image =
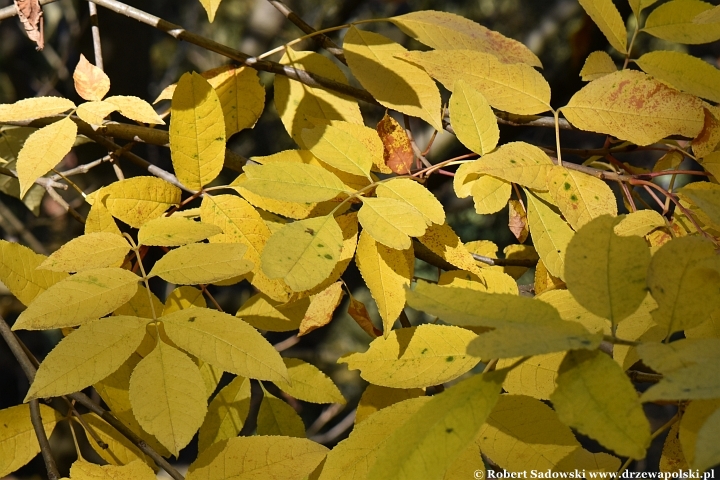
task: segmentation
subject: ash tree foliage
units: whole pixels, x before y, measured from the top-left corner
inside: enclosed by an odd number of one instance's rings
[[[673,51],[634,52],[634,39],[647,35],[687,45],[720,40],[720,9],[700,0],[630,0],[635,23],[622,18],[611,0],[579,0],[613,48],[590,54],[581,73],[586,84],[556,111],[538,58],[522,44],[457,15],[428,10],[348,25],[341,47],[318,35],[334,56],[294,49],[295,41],[276,50],[280,61],[254,58],[161,24],[157,27],[227,56],[239,63],[200,73],[186,72],[154,100],[162,114],[139,97],[107,96],[112,80],[83,56],[73,75],[82,104],[58,97],[31,98],[0,106],[2,171],[21,200],[69,182],[66,176],[47,176],[80,139],[93,141],[146,167],[147,175],[119,180],[82,195],[90,206],[83,233],[46,258],[17,243],[0,242],[0,279],[26,307],[12,330],[62,329],[64,338],[37,367],[2,321],[4,337],[32,380],[24,404],[0,411],[0,477],[13,472],[36,455],[57,423],[66,420],[88,431],[89,442],[107,465],[92,464],[80,457],[69,472],[72,479],[151,479],[160,466],[176,478],[183,478],[169,463],[198,434],[200,452],[188,470],[187,480],[259,478],[306,479],[464,479],[489,465],[511,471],[620,471],[645,456],[652,439],[669,430],[660,464],[662,470],[707,469],[720,463],[720,185],[720,71],[702,59]],[[353,260],[374,299],[381,323],[374,323],[363,302],[350,297],[349,314],[372,339],[368,349],[338,359],[368,382],[350,436],[331,449],[307,439],[304,424],[290,404],[266,392],[259,409],[256,430],[238,437],[251,409],[251,380],[270,382],[291,398],[323,404],[346,402],[336,384],[316,367],[298,358],[283,358],[264,336],[265,331],[307,333],[327,325],[344,297],[343,274]],[[491,241],[462,242],[447,222],[444,207],[424,183],[432,174],[451,174],[455,195],[472,198],[480,215],[509,209],[509,227],[517,239],[500,260]],[[266,100],[256,70],[274,71],[274,101],[280,121],[299,148],[251,158],[229,185],[214,182],[230,162],[225,143],[235,132],[254,127]],[[430,164],[407,130],[402,118],[416,117],[434,129],[452,132],[468,154]],[[116,139],[140,140],[152,134],[169,146],[174,174],[160,170],[113,143]],[[527,142],[499,143],[498,122],[555,128],[557,149],[544,149]],[[594,132],[602,147],[588,152],[583,165],[563,161],[562,129]],[[257,292],[235,312],[223,312],[205,287],[248,281]],[[412,51],[369,29],[372,22],[390,22],[427,49]],[[643,406],[676,404],[678,413],[665,425],[652,429]],[[649,169],[616,159],[616,153],[660,151]],[[380,104],[387,112],[377,126],[366,126],[359,105]],[[58,410],[37,400],[56,397],[79,401],[89,411]],[[516,281],[530,266],[535,268],[534,295],[521,295]],[[153,276],[177,286],[163,302],[149,287]],[[437,279],[419,279],[413,275],[417,260],[438,267]],[[404,312],[407,307],[425,313],[426,322],[411,327]],[[94,404],[80,391],[93,386],[109,410]],[[592,452],[582,447],[577,434],[595,440],[604,451]],[[344,63],[362,88],[352,87],[339,63]],[[219,2],[202,1],[211,22]],[[674,183],[681,173],[694,180],[678,189]],[[235,378],[216,393],[223,372]],[[163,255],[153,265],[145,258],[148,250]],[[128,121],[108,124],[112,111]],[[115,1],[99,0],[98,5],[119,9]],[[42,451],[51,473],[52,451]],[[678,168],[688,157],[696,168]]]

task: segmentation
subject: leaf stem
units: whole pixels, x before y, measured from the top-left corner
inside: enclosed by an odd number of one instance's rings
[[[557,153],[558,166],[562,166],[562,160],[561,156],[562,152],[560,140],[559,115],[560,109],[556,110],[552,110],[553,112],[555,124],[556,149]]]
[[[137,259],[137,263],[141,272],[142,276],[143,283],[144,283],[153,317],[157,329],[157,316],[151,292],[147,275],[142,262],[142,257],[140,254],[140,246],[135,244],[131,236],[127,233],[123,233],[123,236],[130,242],[132,249],[135,253]],[[158,342],[160,337],[158,332]]]

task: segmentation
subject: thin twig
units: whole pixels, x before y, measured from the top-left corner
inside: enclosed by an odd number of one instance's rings
[[[41,177],[34,181],[34,183],[43,187],[44,188],[59,188],[65,190],[69,189],[67,185],[59,183],[55,180],[50,178]],[[19,178],[16,170],[10,169],[4,167],[0,167],[0,174],[6,175],[15,178]]]
[[[636,341],[626,340],[615,337],[608,335],[604,335],[603,340],[613,344],[629,346],[634,347],[641,345],[641,343]]]
[[[528,259],[498,259],[485,256],[473,253],[472,255],[475,260],[488,265],[493,266],[507,266],[532,267],[536,266],[538,260]]]
[[[316,30],[295,13],[285,4],[281,1],[277,0],[268,0],[270,4],[274,7],[289,20],[299,28],[306,34],[312,34],[316,32]],[[347,66],[347,63],[343,53],[343,49],[333,42],[329,37],[324,34],[320,34],[313,37],[322,47],[337,58],[341,62]]]
[[[48,187],[46,190],[50,197],[77,221],[84,225],[86,223],[86,219],[81,215],[72,207],[52,188]]]
[[[317,443],[330,443],[336,439],[351,427],[354,423],[356,415],[356,408],[347,415],[339,422],[329,430],[322,434],[311,436],[310,439]]]
[[[97,7],[93,2],[88,2],[89,6],[89,12],[91,25],[91,29],[93,41],[94,54],[95,66],[102,70],[104,70],[102,51],[97,11]]]
[[[282,352],[290,348],[300,342],[301,338],[296,334],[292,336],[273,345],[277,352]]]
[[[37,253],[47,255],[48,253],[45,245],[40,242],[14,214],[3,202],[0,202],[0,225],[7,229],[9,233],[21,237],[29,247]]]
[[[654,374],[638,371],[630,370],[626,372],[626,373],[630,380],[635,382],[646,383],[657,383],[663,379],[663,375],[658,374]]]
[[[52,453],[42,420],[38,399],[34,399],[29,402],[31,420],[40,448],[41,452],[46,468],[49,480],[57,480],[61,477],[54,459]]]

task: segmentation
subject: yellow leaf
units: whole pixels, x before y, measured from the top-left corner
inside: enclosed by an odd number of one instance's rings
[[[477,439],[467,445],[465,449],[458,455],[448,467],[444,473],[443,480],[450,480],[465,477],[468,471],[473,471],[473,476],[484,475],[486,470]]]
[[[364,124],[357,101],[353,98],[317,87],[309,87],[282,75],[276,75],[274,82],[274,99],[276,108],[285,128],[295,142],[303,148],[307,148],[302,138],[303,129],[316,127],[311,119],[341,120],[360,125]],[[280,63],[289,65],[295,68],[313,73],[347,85],[347,79],[341,70],[329,59],[317,53],[305,51],[297,51],[287,47]]]
[[[611,45],[619,52],[623,54],[627,54],[627,33],[624,22],[617,8],[611,0],[579,0],[580,4],[606,37]]]
[[[287,378],[286,369],[277,351],[251,326],[237,318],[222,312],[205,308],[190,307],[164,316],[160,318],[170,339],[178,346],[200,359],[225,371],[246,377],[272,381],[280,381]]]
[[[297,221],[284,226],[276,233],[270,237],[262,253],[262,270],[270,278],[282,278],[293,291],[300,292],[314,287],[327,278],[332,272],[339,260],[343,245],[343,232],[332,214],[324,217],[320,217]]]
[[[103,448],[97,444],[91,435],[87,435],[88,441],[95,452],[109,464],[119,466],[128,464],[135,460],[140,460],[150,466],[154,466],[153,461],[148,457],[134,444],[96,414],[94,413],[86,413],[81,416],[87,425],[96,433],[100,440],[106,444],[107,448]]]
[[[152,300],[152,308],[151,306],[147,291],[144,285],[139,285],[136,292],[129,301],[113,311],[113,315],[126,316],[130,316],[153,319],[153,307],[156,316],[162,312],[163,306],[162,302],[150,291],[150,297]]]
[[[713,8],[712,4],[698,0],[673,0],[660,6],[650,13],[642,30],[656,37],[673,42],[688,44],[699,44],[708,43],[720,39],[720,23],[697,23],[693,21],[697,16]]]
[[[20,184],[20,196],[24,197],[27,192],[37,179],[45,174],[59,163],[70,151],[74,143],[77,132],[77,126],[71,119],[66,117],[59,121],[46,126],[39,129],[28,137],[18,155],[16,165],[18,177]]]
[[[203,222],[220,227],[224,233],[210,238],[210,242],[229,243],[240,243],[248,246],[245,257],[254,264],[253,272],[249,278],[250,282],[258,289],[272,298],[279,301],[286,301],[289,297],[287,288],[282,281],[269,279],[263,272],[261,266],[261,254],[271,233],[257,211],[247,202],[237,196],[229,195],[218,195],[216,196],[206,196],[201,205],[201,217]]]
[[[538,190],[548,190],[547,177],[553,167],[553,163],[547,155],[537,147],[524,142],[512,142],[503,145],[495,151],[469,164],[465,171],[467,174],[476,173],[491,175],[498,178]]]
[[[257,421],[257,435],[267,435],[305,438],[305,428],[302,420],[295,410],[288,404],[266,392],[265,393],[259,409]]]
[[[321,125],[314,128],[303,130],[302,134],[303,142],[316,157],[328,165],[353,175],[369,177],[369,173],[373,164],[378,162],[364,144],[354,136],[332,125]]]
[[[11,474],[34,458],[41,450],[30,417],[30,410],[28,405],[18,405],[0,410],[0,476],[4,477]],[[59,412],[45,405],[39,405],[43,428],[48,438],[55,426],[63,417]]]
[[[527,115],[541,113],[550,109],[550,87],[546,80],[532,67],[524,63],[508,64],[503,63],[492,54],[469,50],[437,50],[428,52],[410,52],[397,56],[423,67],[427,73],[452,91],[457,80],[463,80],[482,94],[493,108],[521,115]]]
[[[629,4],[637,17],[641,10],[650,6],[657,2],[659,0],[629,0]]]
[[[572,349],[590,349],[598,347],[602,335],[593,334],[577,323],[563,321],[556,310],[551,306],[538,300],[510,294],[487,293],[469,289],[431,285],[425,282],[418,282],[416,289],[406,291],[408,306],[439,317],[447,323],[470,327],[490,327],[496,329],[478,336],[468,347],[468,353],[481,358],[501,358],[542,354]]]
[[[580,73],[581,79],[584,81],[592,81],[617,71],[617,67],[609,54],[603,51],[595,51],[588,56]]]
[[[79,459],[73,463],[70,469],[70,480],[154,480],[157,478],[154,471],[150,467],[140,460],[135,460],[128,464],[123,466],[107,465],[102,466],[84,461],[86,460]]]
[[[455,14],[438,11],[418,11],[394,17],[388,19],[405,33],[422,43],[436,50],[454,50],[459,49],[476,50],[494,55],[502,62],[507,64],[524,63],[534,67],[542,67],[540,60],[524,45],[517,41],[506,37],[477,23]]]
[[[661,247],[653,256],[647,274],[647,284],[659,307],[653,314],[654,321],[666,329],[667,335],[699,325],[720,306],[720,273],[717,268],[717,262],[713,263],[716,257],[712,243],[701,237],[688,237],[675,238]]]
[[[557,352],[532,357],[508,372],[502,387],[509,393],[517,395],[526,395],[541,400],[549,400],[550,396],[557,386],[556,380],[559,368],[565,356],[565,352]],[[497,364],[498,370],[512,365],[522,357],[500,359]]]
[[[77,237],[64,245],[44,261],[38,268],[60,272],[76,272],[85,270],[120,265],[130,249],[128,242],[121,236],[111,233],[92,233]]]
[[[196,365],[188,356],[158,339],[155,349],[136,366],[130,379],[129,392],[133,412],[139,423],[147,432],[153,435],[176,457],[180,450],[188,444],[202,423],[207,411],[206,394],[204,382]]]
[[[216,282],[245,274],[253,268],[254,264],[243,257],[248,247],[242,244],[233,244],[215,243],[211,244],[197,243],[183,246],[169,252],[158,261],[148,275],[153,276],[159,276],[170,283],[181,284],[204,284]]]
[[[475,273],[479,275],[480,269],[470,253],[449,225],[446,223],[441,225],[432,225],[428,227],[424,235],[418,239],[422,245],[451,264],[463,270]]]
[[[368,476],[369,470],[377,459],[379,454],[387,447],[392,434],[416,414],[419,409],[430,401],[432,397],[415,396],[399,398],[397,402],[392,402],[384,408],[356,425],[349,437],[341,442],[330,451],[321,474],[319,480],[355,480],[373,478]],[[368,388],[380,388],[369,384]]]
[[[393,249],[404,250],[409,248],[412,244],[410,237],[419,237],[425,234],[427,226],[423,216],[415,207],[404,201],[395,198],[381,197],[363,198],[363,205],[358,214],[358,219],[363,228],[377,241]]]
[[[173,290],[167,297],[161,312],[163,316],[181,310],[195,306],[196,307],[206,308],[207,304],[204,298],[202,290],[188,286],[182,286]]]
[[[262,166],[247,165],[243,168],[247,179],[242,183],[242,187],[258,195],[284,201],[308,203],[329,200],[343,193],[349,193],[348,189],[337,176],[319,166],[307,164],[285,163],[270,163]]]
[[[530,397],[517,395],[501,395],[478,435],[478,442],[483,453],[500,467],[510,472],[537,471],[553,469],[567,456],[581,446],[570,429],[560,421],[557,415],[551,408],[540,401]]]
[[[696,439],[694,457],[692,466],[700,471],[704,471],[720,463],[720,446],[717,441],[717,433],[720,426],[720,410],[715,410],[706,420],[699,430]]]
[[[659,465],[660,472],[679,472],[683,470],[688,470],[689,466],[684,457],[678,435],[679,433],[680,422],[677,422],[672,425],[666,438],[663,447]]]
[[[610,358],[602,352],[570,351],[566,356],[560,368],[556,389],[550,398],[555,409],[563,423],[596,440],[605,447],[613,450],[620,455],[638,459],[644,458],[651,439],[650,426],[641,405],[634,387],[621,368]]]
[[[346,400],[330,378],[313,365],[296,358],[284,358],[283,360],[287,368],[290,383],[284,382],[277,382],[278,387],[286,393],[295,398],[305,401],[315,403],[336,403],[345,404]]]
[[[609,320],[598,316],[585,309],[573,296],[570,291],[566,290],[553,289],[544,292],[535,298],[553,306],[558,312],[563,320],[576,322],[582,324],[588,330],[592,332],[601,332],[606,335],[610,335],[611,332]]]
[[[438,279],[438,285],[472,289],[484,292],[495,293],[505,293],[517,295],[518,291],[517,285],[513,279],[502,272],[489,269],[483,269],[478,274],[459,270],[443,272]]]
[[[548,175],[548,186],[551,195],[563,215],[573,229],[577,230],[594,218],[604,215],[617,216],[617,202],[614,194],[608,185],[601,180],[576,170],[571,170],[560,166],[550,168]]]
[[[419,68],[396,57],[408,51],[404,47],[379,34],[359,30],[353,26],[348,31],[344,39],[344,51],[350,69],[362,85],[384,106],[408,115],[422,118],[437,130],[442,130],[440,94],[435,82]]]
[[[335,309],[338,307],[344,295],[341,282],[335,282],[314,296],[299,326],[298,336],[304,335],[318,328],[325,326],[332,320]]]
[[[199,359],[195,359],[195,362],[198,367],[206,387],[207,398],[211,397],[217,388],[223,374],[223,370]]]
[[[407,179],[394,179],[387,182],[381,183],[376,189],[376,195],[380,198],[390,198],[399,200],[409,205],[413,209],[415,214],[423,217],[426,225],[445,223],[445,213],[443,207],[434,195],[421,185],[413,180]]]
[[[665,226],[665,220],[660,214],[653,210],[648,209],[629,213],[623,217],[621,221],[614,226],[614,231],[616,235],[623,236],[630,236],[635,235],[643,237],[656,228]]]
[[[225,155],[225,126],[223,113],[217,93],[203,77],[194,72],[182,76],[173,95],[170,126],[170,146],[174,169],[179,181],[191,189],[199,189],[214,180],[223,168]]]
[[[136,352],[117,370],[113,373],[93,386],[110,409],[113,415],[141,438],[150,446],[163,456],[170,456],[170,452],[163,446],[158,441],[155,437],[149,434],[141,427],[132,411],[129,393],[129,384],[132,373],[135,367],[143,357]],[[150,352],[155,347],[154,343],[149,349]],[[154,330],[154,326],[147,327]],[[113,430],[112,427],[107,427]]]
[[[705,321],[696,327],[684,330],[686,338],[720,338],[720,312],[714,312]]]
[[[200,2],[207,13],[209,22],[212,23],[214,20],[217,11],[220,6],[221,0],[200,0]]]
[[[612,135],[623,140],[627,140],[642,146],[654,143],[670,135],[677,134],[693,138],[700,132],[703,126],[704,118],[702,103],[698,98],[680,93],[657,80],[640,72],[631,70],[623,70],[600,78],[590,83],[574,95],[566,106],[562,108],[562,113],[574,126],[583,130]]]
[[[102,125],[106,117],[111,113],[117,110],[118,107],[104,101],[92,101],[90,102],[86,102],[81,104],[76,111],[77,116],[84,121],[92,125]]]
[[[304,298],[292,303],[284,305],[271,299],[267,295],[261,294],[257,294],[252,297],[237,311],[236,316],[258,329],[279,332],[289,331],[298,329],[308,307],[310,302],[308,297]]]
[[[104,102],[114,106],[117,111],[122,115],[130,119],[140,123],[159,125],[164,125],[165,123],[155,111],[151,105],[145,101],[137,97],[131,96],[112,96],[105,99]]]
[[[473,198],[476,213],[483,215],[496,213],[503,209],[508,202],[512,193],[512,187],[509,182],[487,175],[481,175],[477,180],[472,183],[471,192]]]
[[[260,83],[257,71],[249,67],[232,68],[232,66],[225,66],[204,73],[213,72],[213,76],[207,80],[217,93],[222,108],[226,130],[226,139],[243,130],[254,126],[262,113],[265,105],[265,89]]]
[[[105,199],[103,194],[103,199],[97,199],[91,207],[86,219],[85,230],[85,234],[105,232],[120,235],[122,235],[115,221],[105,205]]]
[[[22,329],[33,330],[74,326],[84,324],[108,314],[132,298],[136,291],[140,278],[132,272],[118,268],[100,268],[82,272],[64,279],[41,293],[21,315],[13,326],[13,330]]]
[[[717,463],[717,459],[712,463],[703,466],[697,465],[704,460],[710,460],[712,450],[717,456],[717,443],[716,439],[709,444],[705,443],[708,437],[702,438],[700,433],[705,429],[705,434],[709,433],[705,427],[712,427],[717,425],[718,413],[720,409],[720,400],[713,400],[695,401],[690,403],[686,408],[680,423],[679,430],[679,438],[685,458],[692,467],[705,469],[712,466]],[[717,431],[715,431],[715,439],[717,435]]]
[[[504,371],[474,376],[433,397],[412,415],[410,419],[392,433],[385,446],[380,452],[367,477],[376,480],[408,480],[422,478],[439,478],[453,462],[475,438],[498,399]]]
[[[85,100],[92,101],[100,101],[106,95],[110,88],[110,78],[104,73],[102,69],[90,63],[82,53],[73,74],[73,77],[75,89],[79,96]]]
[[[664,339],[667,331],[654,322],[652,317],[651,312],[657,308],[657,303],[653,300],[652,296],[648,293],[643,303],[636,312],[619,324],[617,330],[616,335],[620,338],[633,341],[652,342],[658,342]],[[625,370],[631,368],[640,358],[637,352],[637,348],[623,345],[615,345],[613,348],[613,357],[618,364]]]
[[[499,140],[499,130],[495,116],[486,98],[474,88],[460,78],[456,83],[449,102],[451,123],[457,137],[467,148],[476,153],[483,155],[495,149]]]
[[[35,253],[28,248],[19,244],[0,240],[0,280],[19,301],[27,306],[39,295],[56,283],[69,276],[65,273],[35,269],[46,260],[45,256]]]
[[[537,296],[544,292],[567,287],[561,279],[550,274],[542,260],[539,260],[536,266],[534,278],[534,289]]]
[[[355,427],[369,417],[380,411],[392,406],[405,400],[421,397],[425,397],[425,401],[430,399],[425,396],[424,389],[398,389],[369,384],[363,393],[358,405],[355,420]],[[409,406],[412,402],[408,402],[405,406]],[[351,433],[351,437],[355,434]]]
[[[577,469],[589,472],[618,472],[621,467],[621,463],[620,459],[612,455],[603,452],[599,453],[592,453],[582,448],[577,448],[557,465],[554,470],[557,472],[573,472]]]
[[[381,139],[384,147],[384,163],[386,167],[379,166],[380,173],[389,173],[393,172],[401,175],[410,173],[413,162],[415,158],[411,143],[405,129],[392,117],[386,113],[383,118],[377,125],[377,132]]]
[[[679,194],[689,197],[696,206],[705,213],[714,224],[720,225],[720,186],[707,182],[697,182],[685,186],[679,190]]]
[[[0,104],[0,121],[5,122],[10,122],[34,119],[48,117],[60,114],[68,110],[75,108],[75,104],[71,101],[67,99],[59,97],[37,97],[20,100],[12,104]]]
[[[378,338],[372,341],[367,352],[350,354],[340,359],[338,363],[347,363],[349,369],[360,369],[362,378],[373,384],[395,388],[418,388],[441,384],[456,378],[471,370],[480,360],[466,353],[467,345],[478,336],[468,330],[449,326],[429,325],[394,330],[385,338]]]
[[[709,362],[716,362],[720,360],[720,340],[714,339],[683,339],[670,343],[644,343],[638,347],[638,352],[644,363],[655,371],[665,375],[680,369],[686,368],[698,364],[709,365]]]
[[[217,442],[231,438],[236,437],[242,428],[249,412],[251,388],[249,379],[238,376],[218,392],[209,405],[207,414],[199,432],[198,450],[202,453],[211,445]]]
[[[282,436],[255,436],[253,437],[238,437],[217,443],[201,453],[189,468],[186,480],[209,480],[243,478],[301,480],[307,477],[325,458],[328,452],[327,448],[308,439]]]
[[[410,285],[414,270],[414,259],[412,247],[404,250],[395,250],[375,241],[367,231],[363,230],[360,235],[355,262],[377,305],[379,313],[383,321],[383,331],[386,338],[390,333],[393,325],[404,308],[405,302],[404,288]]]
[[[708,23],[716,23],[720,22],[720,8],[716,7],[706,10],[699,14],[693,19],[693,23],[705,24]]]
[[[667,83],[680,90],[716,102],[720,101],[720,71],[705,61],[693,56],[683,53],[671,51],[656,51],[643,54],[636,62],[642,70],[656,78]]]
[[[181,195],[181,189],[165,181],[155,177],[141,176],[114,182],[101,190],[101,196],[106,196],[105,204],[110,214],[134,228],[138,228],[147,221],[161,216],[169,207],[180,203]]]
[[[564,280],[565,276],[565,258],[568,245],[574,234],[572,230],[562,218],[546,203],[537,196],[535,192],[526,189],[529,228],[533,239],[533,243],[543,263],[549,272],[554,276]]]
[[[197,242],[206,239],[211,236],[223,233],[222,229],[215,225],[197,222],[180,217],[161,217],[147,222],[140,228],[138,234],[138,241],[140,245],[157,246],[179,246]]]
[[[42,397],[55,397],[79,391],[90,385],[103,379],[119,368],[136,349],[144,338],[148,319],[123,316],[113,316],[106,319],[100,319],[82,326],[63,339],[44,359],[26,396],[25,401]]]
[[[567,248],[565,278],[569,290],[577,301],[595,315],[608,319],[615,325],[636,311],[647,295],[645,278],[651,255],[644,239],[636,236],[621,237],[614,234],[613,227],[618,221],[610,216],[604,215],[589,222],[574,235]]]
[[[692,142],[693,153],[698,159],[701,164],[711,173],[706,164],[716,164],[713,158],[717,159],[717,155],[713,155],[713,152],[720,143],[720,108],[716,107],[714,108],[704,103],[704,109],[705,115],[704,126],[702,130]]]

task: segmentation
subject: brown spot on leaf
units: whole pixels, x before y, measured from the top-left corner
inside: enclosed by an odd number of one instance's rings
[[[396,120],[386,114],[378,124],[376,129],[383,143],[384,149],[384,159],[385,163],[394,173],[401,174],[405,174],[409,173],[414,160],[414,156],[410,141],[405,131]]]

